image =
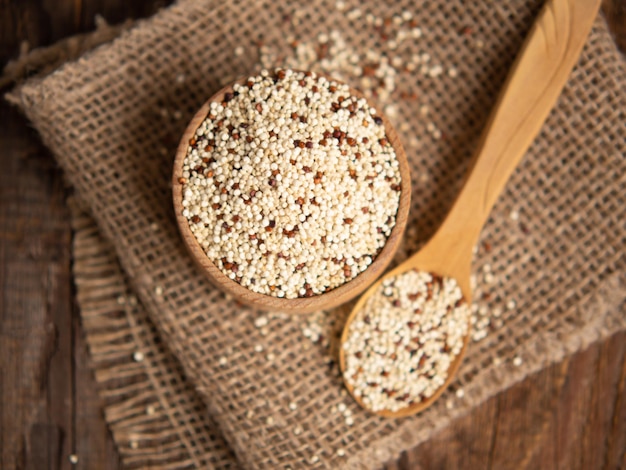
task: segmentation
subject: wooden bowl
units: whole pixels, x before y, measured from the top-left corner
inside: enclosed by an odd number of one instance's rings
[[[242,303],[261,310],[291,313],[308,313],[334,307],[353,299],[370,286],[384,271],[392,259],[399,246],[406,225],[410,203],[411,183],[409,168],[405,153],[397,134],[388,120],[381,112],[377,114],[382,118],[387,138],[395,151],[398,162],[402,186],[395,226],[382,249],[368,268],[353,279],[325,293],[309,297],[290,299],[276,297],[254,292],[228,277],[207,256],[190,229],[188,219],[182,214],[183,184],[179,181],[182,176],[183,163],[187,153],[190,139],[194,136],[198,128],[208,115],[210,104],[215,101],[223,102],[225,93],[232,92],[234,84],[244,84],[247,80],[247,76],[229,84],[216,93],[200,108],[187,127],[179,144],[174,161],[172,182],[173,200],[176,218],[183,240],[193,259],[201,270],[215,286]],[[361,92],[351,88],[349,93],[360,98],[365,98]]]

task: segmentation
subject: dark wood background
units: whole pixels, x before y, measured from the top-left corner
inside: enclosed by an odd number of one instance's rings
[[[120,459],[104,421],[81,329],[71,279],[71,232],[61,172],[25,119],[2,100],[0,108],[0,469],[120,469]],[[479,469],[483,468],[506,469],[626,469],[626,333],[621,333],[535,375],[490,400],[427,443],[403,455],[399,461],[388,464],[387,469]],[[94,15],[101,14],[110,24],[149,15],[170,1],[148,0],[0,0],[0,65],[18,54],[21,42],[27,40],[31,47],[50,44],[64,37],[94,29]],[[623,52],[626,48],[626,0],[605,0],[603,9]],[[80,460],[73,467],[68,455],[76,454]]]

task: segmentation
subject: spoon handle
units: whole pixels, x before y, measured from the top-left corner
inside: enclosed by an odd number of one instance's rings
[[[580,53],[600,5],[601,0],[548,0],[536,20],[508,76],[480,139],[464,186],[448,215],[435,237],[448,248],[459,255],[474,246],[482,228],[499,194],[511,174],[539,131],[561,92]]]

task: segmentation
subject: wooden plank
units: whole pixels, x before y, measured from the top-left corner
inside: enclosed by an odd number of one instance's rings
[[[584,423],[583,438],[581,444],[581,468],[602,468],[609,463],[611,442],[621,441],[621,447],[622,457],[626,449],[626,417],[624,413],[626,407],[619,408],[620,398],[623,405],[623,396],[620,396],[620,389],[623,394],[626,365],[626,334],[617,334],[601,345],[593,376],[590,380],[590,396],[589,405]],[[614,422],[614,417],[618,419],[621,413],[621,418]]]
[[[626,385],[626,333],[618,333],[603,343],[592,345],[589,349],[532,376],[505,392],[491,399],[468,415],[458,420],[430,441],[412,450],[398,469],[430,468],[462,469],[467,468],[517,469],[528,468],[556,469],[623,468],[626,449],[626,401],[623,396]]]
[[[71,235],[61,173],[25,120],[2,102],[0,120],[3,124],[0,134],[5,163],[0,181],[1,194],[0,231],[2,239],[0,254],[0,300],[2,307],[0,329],[0,468],[56,469],[83,468],[120,468],[119,456],[104,422],[76,316],[72,317],[72,300],[70,262]],[[31,1],[5,0],[0,2],[0,63],[17,54],[19,44],[26,39],[32,47],[49,44],[65,36],[93,29],[95,14],[102,12],[110,22],[151,14],[166,2],[153,1],[133,2],[103,0],[87,2],[87,9],[80,0]],[[68,459],[73,452],[80,458],[75,468]]]
[[[618,46],[622,52],[626,53],[626,1],[622,0],[603,0],[602,9],[610,29],[612,32]]]
[[[22,42],[27,41],[31,49],[36,47],[49,45],[67,36],[90,31],[95,28],[95,18],[98,14],[111,24],[121,23],[128,18],[143,18],[155,13],[158,9],[171,4],[173,0],[143,0],[139,1],[115,0],[0,0],[0,67],[9,59],[17,56]]]
[[[620,469],[626,468],[626,333],[621,333],[613,337],[602,346],[602,351],[598,365],[599,377],[597,388],[594,394],[596,401],[596,411],[591,417],[591,433],[600,436],[606,436],[601,445],[597,445],[592,450],[588,444],[585,454],[591,456],[597,453],[598,457],[590,460],[592,464],[599,466],[587,468]]]
[[[3,445],[0,468],[22,468],[29,466],[28,453],[39,452],[34,463],[49,462],[48,468],[58,468],[59,456],[67,452],[71,431],[71,329],[69,325],[72,301],[70,286],[70,246],[71,234],[60,174],[48,155],[43,154],[35,136],[18,114],[3,102],[0,106],[0,120],[3,124],[0,136],[5,157],[0,182],[1,191],[0,232],[2,239],[0,255],[0,296],[2,308],[0,326],[0,364],[2,380],[2,411],[0,415]]]
[[[56,252],[44,271],[45,281],[49,288],[47,302],[48,314],[55,327],[55,347],[48,363],[45,378],[46,391],[45,396],[45,407],[47,414],[41,417],[43,423],[48,426],[52,423],[60,430],[61,438],[57,459],[50,468],[67,470],[72,467],[67,457],[72,453],[76,437],[73,424],[74,414],[74,381],[72,307],[73,303],[71,287],[72,283],[70,246],[71,242],[71,231],[68,212],[65,203],[65,192],[61,179],[55,170],[49,186],[51,195],[46,210],[53,212],[48,215],[54,218],[58,226],[53,236]],[[38,446],[32,443],[30,456],[38,452]]]
[[[74,468],[78,470],[105,469],[116,469],[121,468],[120,458],[109,430],[104,420],[102,403],[97,394],[96,383],[92,371],[85,341],[84,334],[81,329],[80,318],[76,309],[73,320],[74,341],[75,385],[74,417],[75,441],[73,451],[79,460]]]
[[[87,363],[87,354],[80,331],[77,311],[73,313],[73,297],[70,267],[71,232],[61,173],[21,117],[4,103],[0,105],[0,121],[7,124],[0,131],[4,160],[3,170],[0,174],[0,304],[0,392],[0,468],[51,469],[68,469],[73,467],[68,456],[73,453],[84,457],[76,468],[119,468],[119,458],[102,416],[102,408],[96,394],[95,383]]]
[[[420,468],[426,469],[435,468],[463,468],[467,469],[482,468],[488,468],[490,453],[494,435],[497,431],[497,427],[493,425],[497,420],[499,412],[498,399],[491,399],[465,416],[456,420],[452,424],[429,441],[413,449],[400,459],[401,469],[406,470]]]

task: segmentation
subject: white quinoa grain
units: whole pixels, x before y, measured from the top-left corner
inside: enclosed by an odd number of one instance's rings
[[[521,357],[517,356],[515,358],[514,356],[513,362],[512,360],[514,366],[518,367],[522,365],[523,361]]]
[[[397,411],[422,401],[433,395],[445,382],[451,363],[461,351],[468,330],[470,311],[455,280],[436,276],[429,273],[412,270],[398,276],[385,280],[357,314],[349,326],[347,341],[343,345],[345,361],[344,379],[364,405],[374,411],[386,410]]]
[[[346,16],[349,20],[355,20],[361,17],[362,13],[362,11],[358,8],[354,8],[347,13]]]
[[[137,351],[133,353],[133,360],[136,362],[142,362],[144,359],[144,355],[141,351]]]
[[[429,73],[430,76],[432,77],[436,77],[440,76],[443,72],[443,68],[442,66],[437,64],[430,68]]]
[[[347,86],[310,73],[277,70],[249,78],[246,84],[234,88],[221,103],[213,102],[206,118],[190,141],[182,172],[189,175],[182,184],[184,214],[192,232],[207,255],[225,275],[254,292],[278,297],[293,298],[320,295],[349,281],[365,270],[383,247],[394,226],[401,188],[399,165],[393,148],[387,138],[382,120],[365,100],[352,96]],[[330,38],[339,42],[340,34],[333,31]]]
[[[70,454],[68,458],[69,462],[74,465],[78,463],[79,459],[77,455],[75,454]]]

